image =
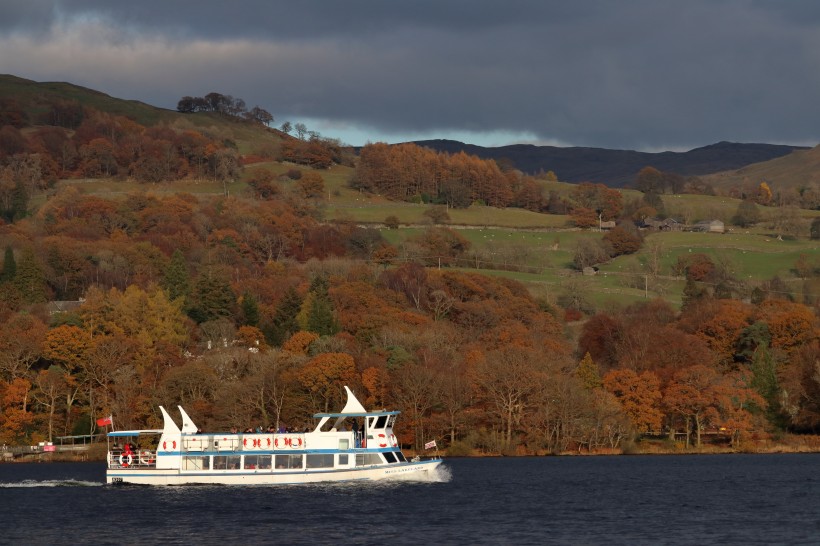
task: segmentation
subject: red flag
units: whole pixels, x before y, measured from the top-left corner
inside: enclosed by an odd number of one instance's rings
[[[104,418],[98,418],[96,422],[98,426],[102,426],[111,425],[112,423],[112,418],[113,417],[109,416]]]

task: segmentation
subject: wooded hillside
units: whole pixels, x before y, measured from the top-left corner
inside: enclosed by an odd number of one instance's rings
[[[400,200],[429,192],[431,201],[453,199],[436,210],[412,230],[363,227],[351,217],[324,221],[328,200],[343,198],[333,171],[256,154],[284,137],[245,140],[231,136],[269,134],[235,120],[236,133],[191,129],[205,113],[190,113],[191,125],[143,125],[130,118],[72,105],[49,119],[7,123],[0,130],[4,223],[0,225],[0,408],[0,442],[23,445],[96,430],[96,418],[113,414],[118,427],[153,427],[161,423],[156,407],[183,404],[196,422],[211,430],[262,425],[303,427],[314,412],[341,408],[345,384],[368,406],[400,409],[400,442],[416,450],[433,437],[453,454],[554,452],[631,449],[638,438],[670,438],[670,450],[707,441],[743,449],[784,432],[813,432],[820,423],[820,325],[817,318],[819,266],[817,253],[805,252],[793,265],[802,290],[793,290],[776,277],[751,285],[729,262],[692,244],[691,233],[678,233],[689,252],[671,259],[635,223],[635,213],[651,203],[624,201],[620,192],[592,184],[574,186],[565,196],[547,196],[537,181],[466,154],[451,156],[417,148],[374,145],[363,156],[344,192],[370,199],[371,191]],[[577,230],[562,236],[576,240],[567,267],[601,266],[645,250],[639,280],[673,278],[685,284],[681,306],[652,298],[628,305],[591,305],[579,272],[567,273],[564,285],[537,288],[499,273],[519,274],[507,256],[474,253],[480,236],[451,228],[440,213],[461,204],[484,211],[513,202],[533,212],[560,206],[573,211],[571,222],[618,219],[619,225],[607,232]],[[350,158],[332,156],[333,142],[294,139],[294,150],[321,149],[335,165]],[[551,239],[534,247],[542,254],[561,245]],[[182,186],[222,189],[200,193],[173,191]],[[100,179],[113,188],[105,193],[91,190]],[[483,275],[488,262],[496,275]]]

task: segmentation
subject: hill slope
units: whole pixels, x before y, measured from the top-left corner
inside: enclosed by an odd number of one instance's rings
[[[600,148],[539,146],[524,144],[487,148],[449,140],[424,140],[414,144],[452,153],[463,152],[489,159],[508,159],[521,171],[533,174],[541,170],[555,172],[561,181],[582,182],[587,181],[606,184],[615,187],[623,187],[632,183],[641,168],[651,166],[665,172],[673,172],[684,176],[703,175],[734,169],[784,156],[805,148],[784,145],[750,144],[722,142],[684,152],[667,152],[653,153],[623,150],[613,150]]]
[[[785,156],[743,167],[739,169],[717,173],[703,177],[705,181],[711,184],[714,188],[728,189],[732,187],[742,187],[748,184],[758,184],[762,181],[766,181],[772,188],[791,188],[795,189],[808,186],[820,186],[820,146],[811,149],[799,150]]]
[[[242,153],[249,153],[267,142],[277,144],[284,138],[291,138],[276,129],[266,127],[257,123],[246,123],[231,117],[212,112],[186,113],[155,107],[139,101],[116,98],[95,90],[65,82],[37,82],[11,75],[0,74],[0,100],[10,100],[26,114],[25,126],[40,125],[54,104],[62,101],[77,102],[83,107],[130,119],[146,127],[151,127],[160,124],[173,124],[179,128],[193,127],[211,134],[234,141]]]
[[[125,116],[143,125],[150,126],[164,120],[168,121],[180,115],[176,112],[155,107],[138,101],[115,98],[101,92],[66,82],[37,82],[10,75],[0,75],[0,98],[14,99],[28,115],[30,124],[36,124],[39,116],[46,112],[56,100],[76,101],[84,106],[115,115]]]

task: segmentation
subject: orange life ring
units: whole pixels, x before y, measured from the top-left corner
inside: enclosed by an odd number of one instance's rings
[[[290,445],[290,447],[295,449],[300,448],[303,446],[303,441],[301,437],[294,437],[288,439],[288,445]]]
[[[133,460],[132,456],[129,452],[128,454],[121,454],[119,457],[119,462],[121,466],[126,467],[130,466],[133,462]]]
[[[267,443],[267,447],[270,448],[271,446],[271,438],[269,437],[267,438],[266,439]],[[260,448],[261,446],[261,441],[260,443]]]
[[[390,442],[392,447],[397,447],[398,445],[397,439],[395,435],[391,433],[390,438]]]
[[[381,440],[379,444],[379,447],[383,448],[387,447],[387,440],[385,435],[383,434],[379,434],[378,436]]]
[[[290,440],[291,439],[287,438],[276,437],[274,440],[274,447],[278,449],[281,447],[284,447],[289,446],[289,442]],[[282,444],[280,447],[280,439]]]

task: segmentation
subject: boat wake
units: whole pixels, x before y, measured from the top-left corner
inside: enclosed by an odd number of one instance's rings
[[[451,481],[452,477],[452,472],[446,465],[440,465],[434,469],[424,472],[411,473],[395,476],[386,481],[422,482],[427,483],[447,483]]]
[[[0,482],[0,488],[26,488],[49,487],[93,487],[105,485],[104,483],[91,481],[77,480],[45,480],[41,481],[35,480],[25,480],[18,482]]]

